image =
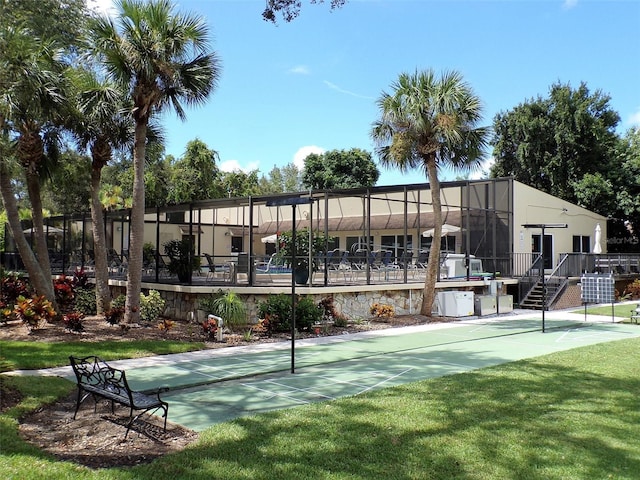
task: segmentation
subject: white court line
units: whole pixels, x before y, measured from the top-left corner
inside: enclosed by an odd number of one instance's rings
[[[249,384],[242,384],[244,387],[260,392],[268,394],[267,400],[274,398],[283,398],[288,399],[298,404],[302,405],[311,403],[311,401],[303,400],[292,396],[288,394],[281,393],[275,392]],[[330,397],[326,398],[334,399]]]
[[[375,388],[379,388],[381,384],[382,385],[396,378],[397,378],[414,369],[415,368],[411,367],[393,376],[387,378],[383,381],[377,383],[357,393],[360,394],[369,391]]]
[[[620,332],[608,330],[604,331],[587,327],[588,328],[584,328],[570,329],[563,333],[556,341],[557,344],[564,341],[565,337],[575,332],[586,332],[586,335],[576,335],[570,338],[569,341],[577,341],[586,339],[597,338],[614,339],[620,336],[629,336],[633,334],[626,332]]]
[[[282,383],[270,380],[269,379],[266,383],[280,387],[286,388],[292,391],[300,392],[310,394],[316,397],[323,397],[332,400],[336,398],[311,389],[300,388],[289,385]]]

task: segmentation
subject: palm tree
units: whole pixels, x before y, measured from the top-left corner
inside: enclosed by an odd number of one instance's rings
[[[151,117],[171,105],[179,117],[184,119],[186,115],[181,102],[191,105],[202,104],[215,87],[219,74],[219,62],[215,54],[208,51],[208,29],[204,20],[196,16],[174,14],[172,3],[167,0],[156,0],[145,2],[138,0],[121,0],[117,6],[119,12],[115,21],[105,16],[98,17],[90,27],[90,36],[94,50],[109,77],[128,90],[133,106],[131,114],[135,123],[133,158],[134,175],[133,194],[133,207],[131,211],[131,231],[125,312],[125,322],[137,321],[139,313],[143,258],[145,199],[144,184],[144,171],[145,153],[148,125]]]
[[[481,119],[481,102],[458,72],[444,72],[438,78],[432,70],[410,74],[403,73],[392,86],[393,94],[383,92],[377,103],[381,117],[373,124],[371,135],[376,145],[376,151],[383,165],[389,167],[398,167],[402,172],[417,168],[424,169],[430,187],[434,218],[434,239],[440,239],[442,231],[442,210],[438,169],[447,166],[469,171],[480,168],[488,138],[489,128],[475,126]],[[437,280],[440,251],[440,242],[434,241],[430,249],[421,314],[430,317],[435,297],[435,284]]]
[[[77,116],[71,125],[80,146],[90,150],[92,162],[91,166],[90,205],[94,246],[97,314],[102,314],[110,308],[111,296],[108,281],[109,281],[106,237],[102,203],[100,193],[102,170],[111,159],[114,149],[119,149],[130,143],[133,122],[128,114],[125,92],[116,85],[107,81],[100,81],[93,72],[81,69],[77,69],[72,72],[73,83],[76,90],[76,100]]]
[[[62,52],[53,41],[46,41],[33,36],[29,31],[4,25],[0,37],[3,54],[0,88],[0,130],[5,139],[12,136],[17,140],[4,153],[2,159],[2,181],[0,185],[4,205],[7,210],[11,232],[32,282],[37,291],[55,304],[50,264],[46,242],[40,189],[41,181],[58,152],[58,133],[66,112],[66,83],[63,71]],[[9,157],[15,158],[23,169],[31,205],[36,257],[24,238],[19,221],[17,208],[9,176]]]

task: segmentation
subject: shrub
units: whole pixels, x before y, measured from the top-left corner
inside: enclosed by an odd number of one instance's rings
[[[31,331],[38,328],[44,323],[53,319],[56,315],[56,313],[51,302],[42,295],[29,298],[23,296],[19,296],[15,305],[14,312],[17,318],[26,324]]]
[[[333,321],[334,325],[338,327],[345,327],[348,325],[348,321],[347,317],[343,314],[338,312],[334,304],[334,298],[330,296],[324,298],[320,301],[319,306],[323,313],[323,319],[326,321]]]
[[[158,319],[160,315],[164,312],[165,306],[165,301],[157,290],[150,290],[148,295],[141,294],[140,301],[140,317],[142,322],[151,323]]]
[[[121,307],[125,308],[124,307],[126,303],[126,296],[123,294],[119,294],[116,298],[112,300],[111,305],[112,308],[117,307],[117,308]]]
[[[291,304],[290,296],[282,293],[277,295],[270,295],[265,302],[258,302],[258,313],[260,318],[265,320],[268,335],[274,332],[286,332],[290,330]]]
[[[75,285],[74,278],[63,275],[55,279],[53,283],[55,296],[59,307],[64,311],[69,310],[73,305],[75,293]]]
[[[106,322],[112,325],[116,325],[120,323],[124,316],[124,312],[125,310],[124,306],[120,307],[116,306],[117,307],[111,306],[113,307],[104,312]]]
[[[13,305],[19,296],[29,297],[31,292],[28,284],[26,280],[16,273],[11,272],[2,277],[0,281],[0,300],[5,302],[8,305]]]
[[[76,288],[81,289],[90,289],[91,287],[89,282],[89,278],[83,268],[77,267],[74,273],[73,277]]]
[[[27,297],[31,297],[29,285],[18,273],[10,272],[0,278],[0,321],[5,323],[15,317],[14,308],[16,301],[20,296]]]
[[[209,313],[221,317],[226,325],[230,327],[245,324],[247,317],[246,306],[240,297],[235,292],[229,291],[212,300],[210,307],[212,309],[206,313]]]
[[[291,296],[284,294],[270,295],[266,301],[258,303],[258,313],[262,320],[269,334],[276,332],[288,332],[291,328]],[[312,325],[321,321],[323,314],[323,310],[317,305],[313,301],[312,297],[298,297],[296,308],[296,328],[299,330],[310,330]]]
[[[323,313],[322,309],[317,305],[314,302],[312,297],[303,297],[298,299],[296,306],[296,326],[299,331],[309,331],[313,325],[322,321]]]
[[[84,329],[83,321],[85,316],[79,312],[69,312],[63,316],[63,321],[67,329],[71,331],[78,332],[82,332]]]
[[[168,319],[163,319],[159,324],[158,322],[157,328],[164,332],[165,334],[171,330],[175,325],[175,321]]]
[[[381,318],[390,318],[395,315],[395,311],[393,306],[391,305],[375,303],[370,307],[370,313],[376,317]]]
[[[78,288],[75,294],[75,298],[74,309],[79,312],[85,315],[94,315],[97,313],[96,298],[96,294],[94,289],[86,288]]]
[[[202,327],[203,333],[205,337],[211,339],[215,339],[216,334],[218,327],[217,320],[212,318],[206,320],[202,323]]]

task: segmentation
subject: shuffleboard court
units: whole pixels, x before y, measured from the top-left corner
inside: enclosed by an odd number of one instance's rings
[[[126,373],[135,389],[148,389],[167,384],[172,390],[162,396],[170,403],[170,420],[199,432],[213,424],[252,414],[355,395],[377,389],[440,376],[453,374],[592,344],[640,336],[640,328],[635,325],[607,322],[585,322],[574,316],[547,319],[547,333],[540,332],[540,318],[510,318],[425,326],[413,328],[387,330],[371,335],[299,343],[296,347],[296,374],[290,373],[290,351],[287,344],[274,344],[270,350],[249,351],[244,353],[199,355],[196,359],[137,368]]]

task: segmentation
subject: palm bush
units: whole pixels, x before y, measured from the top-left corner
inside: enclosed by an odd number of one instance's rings
[[[243,301],[235,292],[228,291],[211,300],[208,306],[209,310],[208,313],[221,317],[225,323],[230,328],[234,326],[242,325],[247,323],[247,312],[245,303]]]

